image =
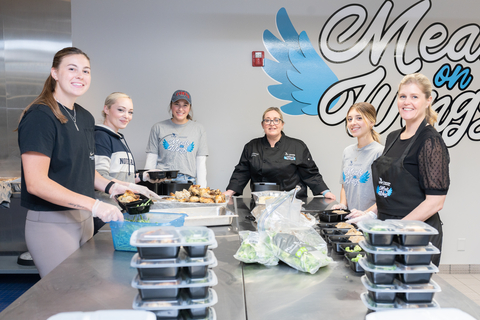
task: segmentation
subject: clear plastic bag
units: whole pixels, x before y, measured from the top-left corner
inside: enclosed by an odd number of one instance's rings
[[[292,191],[274,199],[273,201],[267,201],[266,208],[260,215],[258,222],[258,230],[260,235],[265,238],[271,239],[263,242],[272,247],[275,256],[295,269],[313,274],[317,272],[319,268],[328,265],[332,260],[327,254],[327,244],[312,227],[310,222],[306,219],[291,218],[300,211],[296,202],[291,200],[296,192]]]
[[[271,246],[264,241],[270,241],[269,237],[265,238],[265,236],[261,237],[259,233],[250,231],[240,231],[239,234],[242,240],[242,244],[234,256],[234,258],[245,263],[258,263],[263,264],[268,266],[272,266],[277,265],[279,259],[275,256],[273,251],[271,250]]]

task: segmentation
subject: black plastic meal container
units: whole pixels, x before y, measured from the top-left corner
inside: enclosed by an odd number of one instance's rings
[[[142,194],[137,194],[140,196],[140,200],[129,202],[123,202],[118,200],[118,197],[122,196],[121,195],[121,194],[114,196],[122,210],[126,211],[130,215],[147,213],[150,209],[150,207],[152,203],[149,198]],[[150,200],[150,203],[142,206],[142,204],[146,203]]]
[[[430,239],[431,235],[427,234],[428,235],[418,234],[411,235],[409,234],[399,234],[401,235],[397,235],[395,241],[401,245],[406,246],[427,246],[430,241]]]
[[[340,254],[342,254],[344,252],[344,248],[347,246],[351,246],[352,244],[353,243],[349,241],[347,242],[332,242],[331,244],[334,251]]]
[[[351,212],[348,210],[326,210],[322,211],[319,211],[317,215],[318,215],[318,219],[321,221],[328,222],[338,222],[345,221],[347,215]],[[340,213],[340,214],[333,211],[345,211],[345,213]]]
[[[146,289],[138,288],[139,293],[142,299],[145,300],[153,300],[172,299],[176,299],[178,298],[180,293],[180,289],[176,287],[173,287],[169,288],[150,288]]]
[[[368,290],[368,296],[374,301],[378,303],[393,303],[395,300],[396,296],[396,292],[384,291],[372,291]]]
[[[177,257],[180,250],[180,246],[169,246],[167,247],[137,247],[137,250],[141,259],[162,259],[175,258]]]
[[[375,265],[379,265],[383,266],[388,265],[394,265],[395,261],[396,255],[395,253],[389,254],[378,254],[372,253],[367,251],[366,254],[367,261]]]
[[[197,318],[202,319],[206,318],[208,315],[208,308],[206,307],[202,308],[193,308],[187,309],[186,313],[192,318],[195,319]]]
[[[185,288],[186,292],[190,298],[195,299],[206,299],[208,296],[208,291],[209,287],[207,286],[203,287],[191,287]]]
[[[342,235],[328,235],[327,238],[328,240],[326,241],[331,243],[336,242],[348,242],[350,244],[352,243],[349,239],[350,236]]]
[[[367,231],[363,231],[365,239],[366,240],[368,244],[375,246],[388,246],[392,245],[394,238],[394,234],[389,234],[371,233]]]
[[[137,271],[141,280],[159,280],[176,279],[178,276],[181,268],[179,267],[159,267],[157,268],[137,268]]]
[[[188,190],[193,183],[177,183],[168,181],[164,181],[164,182],[158,184],[157,189],[157,194],[162,195],[170,195],[170,193],[174,193],[177,191]]]
[[[342,252],[347,253],[355,253],[366,252],[363,249],[363,247],[361,251],[350,252],[346,251],[346,248],[350,248],[348,249],[353,250],[357,244],[355,243],[349,243],[351,244],[343,245],[341,248]]]
[[[357,257],[359,254],[364,257],[365,256],[365,252],[359,253],[361,252],[348,252],[350,253],[345,253],[345,257],[348,261],[349,266],[351,270],[352,270],[356,273],[364,273],[364,269],[362,268],[358,262],[356,262],[352,261],[352,259]]]
[[[396,256],[396,261],[400,262],[401,264],[408,265],[429,265],[431,262],[433,254],[402,254]]]
[[[392,284],[395,278],[396,274],[397,273],[388,273],[376,272],[372,272],[365,270],[365,274],[370,281],[371,283],[378,284]]]
[[[189,256],[192,257],[205,257],[205,256],[207,252],[208,246],[204,245],[201,245],[197,246],[184,246],[184,248]]]
[[[321,234],[326,235],[324,236],[335,235],[344,235],[351,229],[347,229],[331,228],[326,228],[321,230]]]
[[[408,303],[431,303],[435,292],[414,292],[404,291],[406,292],[401,292],[397,293],[397,297],[398,297]]]
[[[204,278],[207,276],[208,266],[206,265],[204,266],[192,266],[184,267],[184,270],[189,277],[192,278],[196,279],[199,278]]]
[[[402,273],[398,274],[398,279],[404,283],[407,284],[421,284],[428,283],[432,277],[432,273],[426,272],[424,273]]]

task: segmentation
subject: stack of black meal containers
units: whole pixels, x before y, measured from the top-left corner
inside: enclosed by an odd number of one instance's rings
[[[382,221],[375,219],[359,221],[358,226],[363,232],[366,239],[359,244],[365,252],[365,257],[360,259],[358,263],[364,270],[366,274],[360,279],[368,291],[361,294],[362,301],[369,309],[374,311],[389,310],[393,308],[401,309],[416,308],[439,308],[438,304],[433,298],[435,293],[441,291],[439,285],[431,279],[433,273],[438,272],[438,268],[431,262],[433,256],[441,252],[429,242],[431,235],[439,234],[436,229],[423,222],[402,220],[390,220]]]
[[[150,311],[156,314],[157,319],[168,320],[181,320],[192,319],[215,320],[216,316],[213,305],[217,303],[217,293],[211,288],[219,282],[212,268],[217,265],[217,260],[212,250],[218,246],[213,231],[205,227],[145,227],[134,232],[129,243],[139,251],[132,257],[131,266],[137,269],[138,273],[132,281],[132,287],[137,288],[139,292],[135,298],[133,304],[133,309]]]

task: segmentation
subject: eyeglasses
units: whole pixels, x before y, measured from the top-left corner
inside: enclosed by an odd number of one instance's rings
[[[264,119],[263,122],[267,125],[273,124],[277,125],[281,122],[283,122],[283,120],[278,118],[273,118],[275,119]]]

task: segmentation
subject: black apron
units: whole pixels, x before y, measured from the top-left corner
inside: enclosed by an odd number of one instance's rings
[[[416,140],[426,126],[426,121],[424,120],[418,129],[400,158],[394,158],[383,155],[376,159],[372,165],[372,174],[376,200],[376,204],[378,209],[378,219],[382,220],[391,219],[401,219],[407,215],[426,199],[425,193],[420,187],[418,180],[409,172],[404,168],[403,163],[405,158]],[[431,241],[434,246],[441,250],[443,237],[442,224],[438,213],[436,213],[424,222],[438,230],[439,234],[431,237]],[[398,134],[389,146],[386,146],[384,154],[386,154],[399,138],[402,131],[400,129]],[[441,255],[434,255],[432,262],[438,266]]]

